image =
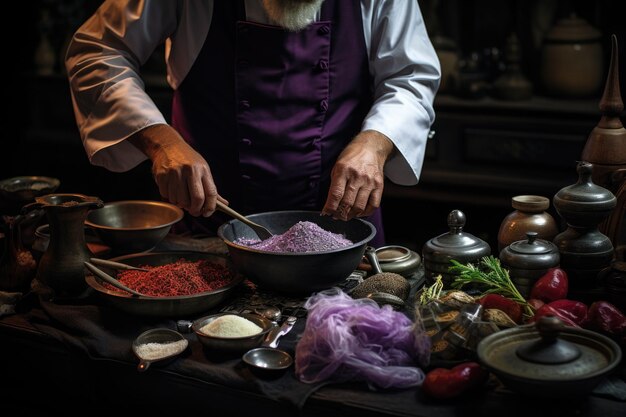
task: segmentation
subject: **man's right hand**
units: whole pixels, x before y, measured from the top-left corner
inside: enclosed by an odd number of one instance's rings
[[[161,195],[170,202],[188,211],[191,215],[208,217],[215,211],[217,198],[227,203],[223,198],[219,197],[209,166],[205,159],[199,154],[169,125],[161,124],[147,127],[129,138],[130,142],[150,158],[152,162],[152,173]]]

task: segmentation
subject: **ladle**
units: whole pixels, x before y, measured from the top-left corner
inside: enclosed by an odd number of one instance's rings
[[[266,370],[281,370],[289,367],[293,364],[293,359],[290,354],[282,350],[275,348],[278,344],[278,339],[290,331],[297,320],[295,316],[289,316],[281,327],[273,336],[268,339],[259,347],[248,351],[243,355],[242,360],[247,364],[253,367]]]
[[[265,240],[271,238],[273,235],[268,229],[261,225],[252,221],[246,217],[236,211],[223,203],[217,199],[217,209],[241,221],[247,225],[254,230],[254,231],[261,240]]]
[[[94,258],[90,258],[90,262],[95,265],[107,267],[120,270],[135,270],[139,271],[148,272],[149,270],[145,268],[136,267],[122,263],[104,259]]]
[[[140,372],[147,370],[151,363],[175,357],[184,351],[188,345],[188,341],[178,332],[165,328],[158,328],[149,330],[139,335],[132,344],[132,349],[134,353],[139,360],[140,361],[137,368]],[[139,351],[139,346],[150,343],[165,345],[180,341],[184,341],[184,343],[178,345],[175,351],[166,352],[162,356],[154,357],[155,358],[142,356]]]
[[[84,262],[85,266],[94,274],[108,283],[119,289],[127,292],[135,296],[139,296],[149,298],[153,298],[152,296],[146,295],[136,291],[128,287],[121,283],[116,279],[108,274],[89,262]]]

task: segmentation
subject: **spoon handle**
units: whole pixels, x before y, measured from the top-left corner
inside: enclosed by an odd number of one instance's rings
[[[117,288],[136,296],[149,297],[134,290],[124,285],[117,280],[94,265],[89,262],[84,262],[85,266],[94,274],[108,283],[116,287]]]
[[[273,336],[273,338],[269,341],[268,346],[272,348],[278,347],[279,339],[283,336],[290,332],[294,325],[297,319],[295,316],[289,316],[279,329]]]
[[[136,270],[146,272],[150,271],[148,269],[137,267],[114,261],[96,258],[91,258],[90,261],[93,264],[101,266],[108,267],[121,270]]]
[[[253,229],[258,236],[262,240],[270,239],[273,235],[267,228],[252,221],[223,203],[219,200],[216,201],[217,209],[237,219],[246,224]]]

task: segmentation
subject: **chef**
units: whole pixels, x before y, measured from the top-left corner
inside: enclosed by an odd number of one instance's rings
[[[242,213],[295,209],[317,210],[341,220],[365,216],[379,231],[371,244],[378,247],[385,242],[380,207],[385,177],[398,185],[416,185],[422,166],[428,133],[434,120],[433,101],[440,79],[439,63],[429,38],[416,0],[107,0],[77,31],[69,47],[66,60],[75,112],[83,143],[91,163],[117,172],[129,170],[149,157],[155,181],[162,197],[186,210],[200,224],[211,220],[218,198]],[[139,70],[160,43],[166,42],[167,80],[174,90],[171,124],[167,122],[145,91]]]

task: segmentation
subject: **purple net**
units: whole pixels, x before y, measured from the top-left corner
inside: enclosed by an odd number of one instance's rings
[[[339,289],[335,288],[313,295],[304,306],[309,310],[305,331],[296,348],[295,372],[297,376],[302,382],[311,383],[330,380],[340,382],[351,380],[367,382],[371,389],[382,388],[404,388],[421,385],[425,373],[417,366],[426,366],[430,357],[430,340],[421,327],[414,326],[411,320],[403,314],[395,311],[389,306],[380,307],[370,299],[353,299]]]

